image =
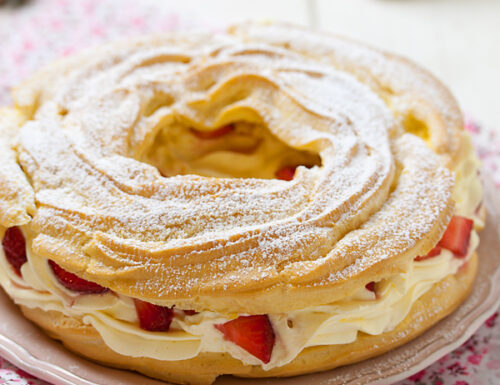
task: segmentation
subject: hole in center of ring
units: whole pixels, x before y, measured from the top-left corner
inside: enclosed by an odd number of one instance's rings
[[[251,178],[292,180],[297,166],[305,166],[309,168],[316,166],[321,166],[321,159],[318,154],[310,151],[296,149],[288,145],[272,134],[268,128],[261,124],[243,121],[239,121],[217,127],[194,127],[183,122],[176,122],[159,130],[151,145],[139,160],[155,166],[163,176],[167,177],[171,176],[193,174],[210,177],[233,178]]]

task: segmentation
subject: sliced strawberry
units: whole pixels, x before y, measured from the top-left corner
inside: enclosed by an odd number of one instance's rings
[[[68,289],[77,292],[89,294],[98,294],[103,293],[110,290],[96,283],[85,280],[65,270],[52,260],[48,260],[49,264],[54,274],[60,283],[62,285]]]
[[[200,131],[193,128],[190,129],[192,133],[196,136],[201,139],[215,139],[225,135],[228,134],[234,130],[234,125],[227,125],[219,128],[215,130],[209,131]]]
[[[184,314],[190,316],[198,314],[199,313],[194,310],[183,310]]]
[[[442,248],[439,244],[431,250],[427,255],[423,256],[418,256],[413,260],[417,261],[421,261],[437,256],[441,253]]]
[[[150,331],[168,331],[171,323],[174,316],[174,312],[173,308],[166,307],[157,305],[137,299],[134,299],[134,302],[139,320],[140,326],[142,329]]]
[[[216,324],[215,327],[224,334],[224,338],[234,343],[242,348],[265,363],[270,362],[272,352],[275,342],[275,335],[271,324],[267,315],[253,315],[251,316],[241,316],[235,319],[222,324]]]
[[[4,237],[2,241],[3,250],[7,260],[10,263],[17,275],[21,276],[21,266],[27,262],[26,249],[26,244],[24,236],[20,229],[17,227],[9,227],[5,232]]]
[[[297,166],[286,166],[275,172],[275,174],[276,178],[282,180],[286,181],[290,181],[293,179]]]
[[[470,236],[473,226],[473,220],[459,216],[453,216],[439,244],[441,247],[451,251],[458,258],[462,258],[466,256],[470,240]]]
[[[372,281],[365,285],[365,287],[366,289],[374,293],[375,293],[375,283],[376,282]]]

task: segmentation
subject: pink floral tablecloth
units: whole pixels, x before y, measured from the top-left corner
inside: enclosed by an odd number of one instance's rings
[[[42,65],[57,57],[70,54],[75,51],[105,41],[144,33],[204,27],[218,28],[222,25],[203,9],[190,8],[188,3],[176,0],[33,0],[26,5],[16,8],[0,7],[0,105],[10,104],[9,89]],[[500,385],[500,317],[497,311],[467,342],[429,367],[401,382],[397,385]],[[469,120],[467,125],[485,168],[492,176],[500,189],[500,138],[494,131]],[[47,384],[12,365],[0,357],[0,384]]]

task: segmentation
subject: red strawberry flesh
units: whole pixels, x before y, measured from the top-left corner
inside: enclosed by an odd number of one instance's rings
[[[217,324],[213,326],[223,333],[225,339],[234,343],[254,356],[259,359],[264,363],[270,362],[273,349],[275,342],[275,335],[269,319],[267,315],[254,315],[250,316],[241,316],[235,319],[222,324]]]
[[[441,247],[451,251],[457,258],[462,258],[466,256],[470,240],[470,236],[473,226],[473,220],[459,216],[453,216],[439,244]]]
[[[199,313],[194,310],[183,310],[184,314],[190,316],[198,314]]]
[[[417,256],[415,259],[415,261],[422,261],[436,256],[440,254],[442,249],[441,246],[438,245],[432,249],[427,255],[423,256]]]
[[[166,307],[154,304],[137,299],[134,299],[134,302],[139,320],[140,326],[142,329],[150,331],[168,331],[171,323],[174,316],[174,312],[173,308]]]
[[[26,244],[24,236],[20,229],[17,227],[9,227],[5,232],[2,242],[3,249],[7,260],[13,268],[17,275],[21,276],[21,266],[27,262],[26,249]]]
[[[90,294],[98,294],[108,292],[106,291],[110,290],[96,283],[85,280],[81,278],[76,275],[65,270],[52,260],[48,260],[49,264],[54,274],[58,280],[60,284],[70,290],[81,293]]]
[[[375,293],[375,283],[376,282],[373,281],[369,282],[369,283],[365,285],[365,288],[370,291]]]
[[[293,179],[297,166],[286,166],[275,172],[275,174],[276,178],[282,180],[286,181],[290,181]]]
[[[214,139],[219,138],[227,134],[228,134],[234,130],[234,126],[232,125],[227,125],[219,128],[215,130],[209,131],[202,131],[191,128],[191,132],[196,136],[201,139]]]

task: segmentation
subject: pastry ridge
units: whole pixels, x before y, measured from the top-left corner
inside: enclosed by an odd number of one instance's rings
[[[359,82],[357,68],[344,63],[335,69],[337,57],[350,47],[372,56],[423,79],[436,94],[444,93],[442,86],[428,74],[380,52],[342,39],[331,38],[330,54],[288,50],[242,34],[237,27],[227,37],[171,35],[112,45],[47,68],[15,92],[17,108],[34,111],[33,118],[19,129],[19,162],[31,182],[38,204],[29,227],[37,234],[32,243],[34,253],[54,260],[65,269],[120,293],[164,305],[176,305],[196,309],[260,313],[291,310],[344,297],[374,279],[382,279],[404,269],[416,255],[424,254],[437,242],[452,214],[452,174],[447,167],[456,154],[463,127],[454,100],[444,100],[448,112],[432,111],[443,118],[439,123],[427,117],[419,123],[431,136],[427,143],[412,132],[405,133],[405,116],[420,116],[419,109],[398,108],[406,90],[390,101],[387,89],[392,83],[383,83],[384,92]],[[177,130],[186,135],[179,126],[188,124],[201,131],[244,120],[265,125],[264,140],[271,137],[294,150],[318,154],[322,167],[299,168],[292,184],[277,180],[180,175],[164,178],[153,165],[159,136]],[[249,33],[261,27],[272,35],[274,26],[242,26]],[[153,81],[147,71],[153,71],[160,80]],[[378,240],[392,239],[384,244]]]

